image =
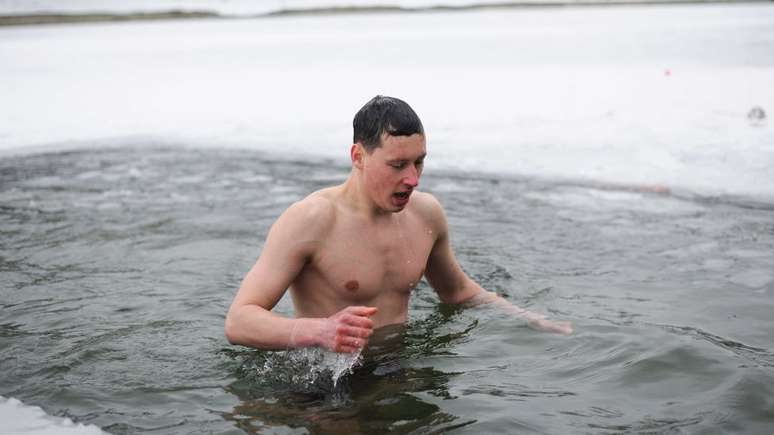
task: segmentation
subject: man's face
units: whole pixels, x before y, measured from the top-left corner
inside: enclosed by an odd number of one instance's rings
[[[366,188],[375,204],[381,209],[393,212],[399,212],[408,204],[411,193],[418,184],[426,154],[426,143],[424,135],[416,134],[409,136],[391,136],[383,133],[381,140],[381,146],[374,149],[371,154],[365,153],[363,168]]]

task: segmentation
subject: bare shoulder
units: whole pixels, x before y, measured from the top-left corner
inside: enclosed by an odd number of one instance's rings
[[[441,204],[435,196],[427,192],[415,191],[412,195],[412,209],[429,225],[442,228],[446,226],[446,220],[443,208]]]
[[[335,221],[336,215],[336,208],[327,189],[323,189],[315,192],[289,206],[276,221],[274,226],[285,229],[294,233],[294,238],[299,241],[308,240],[318,240],[324,237]]]
[[[325,222],[335,217],[336,208],[329,189],[321,189],[310,194],[306,197],[292,204],[287,211],[301,218],[319,220]]]

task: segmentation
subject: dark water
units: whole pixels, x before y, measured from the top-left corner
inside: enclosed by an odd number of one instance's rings
[[[290,355],[228,346],[222,334],[223,316],[242,277],[257,256],[270,223],[291,202],[320,187],[344,180],[347,170],[325,161],[290,161],[250,151],[223,151],[143,147],[41,154],[0,159],[0,395],[43,407],[49,413],[100,426],[110,433],[440,433],[735,433],[768,434],[774,425],[774,211],[765,204],[634,192],[539,180],[425,174],[423,188],[436,194],[446,206],[458,259],[471,277],[515,302],[572,321],[577,331],[568,338],[537,332],[491,308],[462,309],[441,305],[430,288],[421,282],[412,298],[409,325],[382,331],[362,367],[333,386],[325,373],[309,384],[311,366]],[[284,299],[277,310],[288,314],[290,304]]]

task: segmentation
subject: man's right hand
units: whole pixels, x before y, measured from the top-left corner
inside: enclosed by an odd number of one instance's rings
[[[362,348],[367,344],[368,338],[373,332],[373,322],[370,318],[378,309],[374,307],[356,306],[349,306],[329,317],[321,320],[321,327],[318,333],[318,345],[330,351],[345,353],[349,353],[354,352]]]

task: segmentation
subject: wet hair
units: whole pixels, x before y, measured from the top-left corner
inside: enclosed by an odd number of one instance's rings
[[[386,96],[377,95],[365,104],[356,114],[353,120],[354,137],[353,142],[362,144],[368,154],[381,145],[381,138],[384,133],[394,136],[410,136],[414,134],[424,135],[423,126],[418,116],[408,104],[400,99]]]

